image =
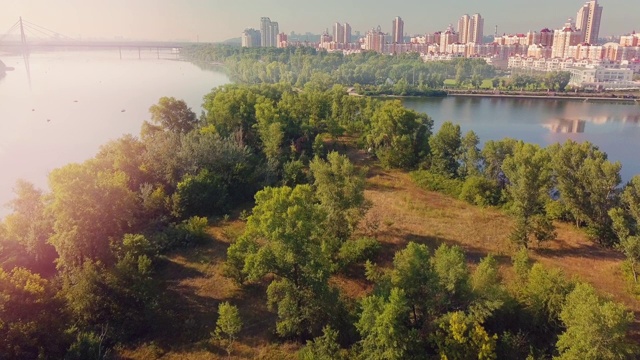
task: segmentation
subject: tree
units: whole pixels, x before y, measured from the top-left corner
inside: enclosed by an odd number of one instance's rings
[[[220,177],[216,174],[204,169],[199,172],[196,176],[187,175],[177,184],[177,188],[172,197],[175,216],[182,219],[194,216],[208,216],[223,213],[227,206],[227,188]]]
[[[425,320],[434,315],[437,308],[438,297],[440,294],[440,284],[436,273],[431,266],[431,257],[427,246],[410,242],[406,248],[396,253],[394,257],[393,268],[390,278],[392,286],[396,288],[401,289],[405,292],[407,303],[410,308],[412,313],[414,326],[420,327]]]
[[[314,181],[315,193],[326,216],[324,227],[327,237],[337,239],[337,247],[349,238],[360,220],[364,215],[367,208],[364,195],[365,181],[365,170],[356,168],[347,157],[336,152],[330,152],[327,157],[327,162],[317,156],[309,165]],[[338,248],[332,248],[331,253],[335,252]]]
[[[503,305],[506,293],[501,283],[501,278],[497,261],[493,256],[489,255],[481,260],[471,277],[471,287],[476,299],[480,300],[479,306],[485,310],[492,311],[502,306]],[[490,314],[482,314],[486,315]]]
[[[502,169],[508,181],[507,191],[511,201],[511,209],[516,217],[516,226],[511,235],[511,240],[522,246],[527,247],[532,236],[539,241],[543,241],[555,238],[552,222],[547,218],[544,206],[549,196],[551,184],[550,156],[546,151],[535,145],[519,142],[516,146],[513,155],[507,156],[503,162]]]
[[[548,352],[555,342],[555,338],[559,333],[562,327],[560,315],[566,296],[573,290],[573,284],[567,280],[562,272],[556,269],[546,269],[540,264],[536,263],[527,271],[526,253],[522,249],[517,258],[518,262],[513,262],[520,267],[516,269],[519,279],[526,277],[524,285],[517,285],[516,293],[516,297],[523,306],[527,315],[528,331],[536,348]]]
[[[263,97],[258,99],[255,109],[256,109],[256,114],[258,134],[262,143],[262,149],[268,160],[274,161],[278,161],[282,151],[281,147],[285,136],[284,130],[279,117],[278,110],[270,100]]]
[[[442,244],[436,251],[431,260],[433,268],[437,275],[440,283],[440,287],[445,290],[446,295],[445,300],[446,309],[452,309],[461,307],[467,304],[469,300],[470,290],[470,280],[469,273],[464,254],[461,248],[457,246],[449,246]]]
[[[516,139],[506,138],[498,141],[491,140],[486,142],[481,152],[484,164],[483,171],[485,176],[489,179],[496,182],[503,189],[506,185],[506,180],[502,168],[503,162],[508,156],[512,155],[518,142]]]
[[[228,256],[233,266],[227,271],[241,278],[246,277],[251,280],[258,280],[270,273],[276,277],[270,284],[267,290],[268,305],[278,311],[277,332],[282,336],[300,336],[316,333],[321,329],[331,312],[327,308],[327,304],[337,304],[327,283],[330,272],[329,260],[322,249],[324,230],[318,224],[324,223],[325,215],[314,196],[313,189],[308,185],[299,185],[293,189],[288,187],[274,188],[266,188],[255,195],[256,204],[248,220],[244,234],[228,248]]]
[[[143,235],[126,234],[113,250],[116,263],[108,267],[101,263],[88,260],[81,265],[67,271],[63,279],[64,285],[61,294],[66,300],[67,306],[76,326],[83,331],[99,333],[106,330],[106,338],[112,341],[131,341],[144,334],[150,327],[158,306],[159,294],[156,282],[153,278],[153,262],[154,258],[153,247]]]
[[[306,346],[301,349],[298,355],[299,360],[337,360],[345,358],[341,352],[340,346],[337,341],[339,332],[326,325],[323,329],[323,335],[314,339],[313,341],[307,341]]]
[[[621,203],[622,207],[613,209],[609,211],[609,215],[612,220],[614,230],[619,240],[618,248],[626,255],[626,261],[631,272],[635,283],[638,284],[638,280],[640,269],[640,193],[640,176],[635,176],[627,185],[621,195]]]
[[[255,107],[259,94],[251,87],[235,85],[225,85],[215,89],[204,97],[203,108],[205,112],[205,118],[207,125],[212,126],[216,133],[223,137],[228,137],[239,131],[245,144],[246,144],[257,150],[257,135],[254,126],[256,123],[256,111]]]
[[[445,315],[440,324],[440,329],[436,332],[435,336],[438,349],[441,359],[452,360],[470,360],[474,359],[483,360],[487,360],[496,359],[496,349],[497,335],[490,336],[481,324],[476,321],[462,312],[459,311]]]
[[[461,137],[460,126],[447,121],[443,123],[439,131],[429,139],[429,145],[431,152],[430,160],[431,164],[430,170],[435,173],[447,176],[451,178],[455,178],[459,176],[458,169],[460,165],[458,162],[460,156],[462,143]]]
[[[472,176],[476,176],[480,175],[480,168],[482,160],[482,155],[478,147],[479,143],[479,137],[472,131],[468,131],[461,140],[459,158],[460,163],[459,172],[460,177],[465,178]]]
[[[63,303],[56,296],[56,289],[51,282],[23,268],[16,267],[12,271],[7,272],[0,268],[0,358],[13,359],[63,358],[66,349],[69,344],[69,340],[64,331],[68,321],[64,311]]]
[[[428,139],[434,122],[427,115],[416,113],[415,111],[406,109],[399,101],[386,102],[377,109],[372,117],[370,130],[367,136],[367,143],[374,151],[384,166],[410,169],[416,167],[429,153]]]
[[[218,319],[216,323],[216,328],[214,334],[215,338],[222,342],[226,343],[225,348],[230,359],[231,355],[231,350],[238,334],[242,328],[242,321],[239,314],[238,308],[227,302],[221,302],[218,307]]]
[[[612,301],[603,299],[597,295],[595,290],[591,285],[580,283],[567,297],[560,316],[566,328],[565,332],[560,335],[557,345],[560,355],[558,359],[564,360],[583,359],[627,359],[634,358],[637,354],[637,347],[627,336],[627,332],[633,322],[633,313],[626,310],[623,306]]]
[[[473,74],[470,81],[472,86],[476,89],[479,89],[482,85],[484,80],[482,76],[478,74]]]
[[[579,144],[570,140],[562,146],[555,149],[553,159],[553,166],[558,189],[562,200],[575,219],[577,224],[583,222],[587,224],[590,236],[599,243],[603,245],[611,245],[614,241],[614,236],[611,226],[611,220],[608,214],[617,201],[616,190],[621,181],[620,174],[621,164],[607,161],[607,155],[590,143],[586,142]]]
[[[409,310],[405,294],[403,290],[393,287],[387,301],[384,297],[376,296],[371,296],[367,297],[362,300],[362,312],[359,320],[356,326],[362,338],[362,356],[368,359],[385,360],[404,359],[406,356],[411,346],[412,337],[415,336],[406,326],[407,314]]]
[[[195,128],[198,122],[196,116],[183,100],[177,100],[172,97],[161,97],[158,102],[158,104],[152,105],[149,110],[151,114],[151,121],[159,126],[163,130],[178,133],[186,133]]]
[[[55,219],[54,232],[49,241],[56,249],[59,255],[58,266],[64,268],[79,266],[86,260],[92,260],[112,263],[111,241],[119,242],[125,233],[132,232],[135,227],[136,214],[139,210],[137,195],[128,188],[128,176],[120,171],[104,171],[96,168],[95,160],[90,160],[82,164],[72,164],[53,170],[49,176],[49,180],[52,193],[52,202],[50,208]]]
[[[57,256],[55,249],[47,242],[53,231],[53,219],[46,209],[47,204],[43,192],[30,183],[23,180],[19,180],[14,189],[17,197],[7,204],[13,212],[4,219],[5,235],[7,239],[20,245],[21,249],[27,255],[28,261],[20,266],[27,267],[39,271],[51,271],[54,261]]]

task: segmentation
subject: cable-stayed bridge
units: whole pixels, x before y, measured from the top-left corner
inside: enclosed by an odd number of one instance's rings
[[[170,49],[175,53],[179,53],[180,49],[191,43],[188,42],[144,41],[106,40],[108,41],[75,39],[31,22],[25,19],[20,18],[17,22],[10,27],[4,34],[0,34],[0,52],[19,53],[24,54],[34,50],[73,49],[119,49],[121,53],[121,49],[138,49],[139,57],[141,50],[157,50],[158,58],[160,50]]]

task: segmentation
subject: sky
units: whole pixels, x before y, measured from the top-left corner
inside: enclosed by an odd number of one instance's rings
[[[457,19],[464,14],[480,13],[485,20],[485,35],[493,34],[497,24],[499,34],[536,31],[546,27],[553,29],[561,27],[569,17],[574,18],[584,0],[462,0],[437,1],[433,0],[406,0],[392,1],[366,0],[325,0],[319,1],[297,0],[0,0],[0,34],[6,33],[20,16],[35,24],[73,38],[92,38],[111,39],[118,38],[171,41],[176,40],[215,42],[238,37],[245,28],[259,28],[260,18],[266,16],[279,23],[280,31],[288,34],[292,31],[299,33],[311,32],[317,34],[332,27],[335,22],[349,22],[354,30],[364,32],[380,25],[385,32],[391,32],[391,22],[396,15],[402,17],[405,23],[405,32],[411,35],[444,30],[448,24],[457,24]],[[604,7],[600,36],[618,35],[640,30],[640,13],[637,0],[602,0],[598,2]]]

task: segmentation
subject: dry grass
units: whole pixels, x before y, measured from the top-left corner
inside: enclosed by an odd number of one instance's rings
[[[217,305],[222,301],[229,301],[238,306],[245,323],[240,339],[234,346],[232,358],[273,359],[293,359],[300,345],[292,343],[282,343],[273,334],[276,316],[266,308],[265,284],[241,288],[222,275],[224,258],[230,242],[242,233],[245,224],[240,221],[223,221],[209,228],[213,240],[205,246],[180,252],[169,257],[159,276],[169,283],[166,295],[176,312],[173,317],[179,324],[175,327],[180,333],[157,336],[135,348],[122,350],[119,354],[128,359],[211,359],[226,358],[226,353],[211,340],[210,333],[215,327]],[[458,245],[466,251],[469,263],[472,267],[488,254],[493,254],[501,264],[503,273],[508,279],[511,274],[510,257],[515,249],[507,238],[513,224],[511,218],[499,210],[479,208],[441,194],[422,190],[415,185],[407,173],[399,171],[387,171],[378,167],[363,152],[350,150],[348,154],[355,163],[369,168],[365,196],[373,205],[358,230],[364,234],[376,236],[383,244],[377,263],[384,267],[390,266],[394,254],[412,241],[429,245],[433,249],[441,244]],[[561,268],[569,277],[592,283],[596,288],[623,303],[636,313],[636,325],[640,324],[640,302],[628,292],[620,270],[623,259],[619,253],[594,246],[584,234],[567,224],[557,224],[558,240],[533,248],[532,257],[547,266]],[[363,266],[352,266],[342,275],[334,276],[330,282],[341,289],[344,296],[358,300],[372,290],[372,284],[365,280]]]
[[[405,246],[408,241],[423,243],[433,248],[443,243],[460,246],[466,251],[468,260],[472,266],[489,253],[499,260],[506,275],[510,272],[510,257],[515,249],[507,238],[514,223],[510,217],[500,210],[479,208],[442,194],[419,189],[406,172],[382,170],[360,153],[351,151],[350,156],[353,161],[370,166],[366,196],[373,205],[368,215],[369,219],[393,219],[393,224],[388,227],[380,225],[380,239],[386,252],[382,257],[383,264],[389,265],[395,251]],[[558,239],[532,248],[531,257],[549,267],[559,268],[570,278],[591,283],[602,293],[622,303],[636,314],[634,337],[640,338],[640,300],[628,292],[628,284],[620,271],[624,257],[618,252],[600,247],[589,240],[583,232],[566,223],[557,223]]]
[[[223,276],[224,261],[229,244],[244,230],[243,221],[222,221],[210,227],[209,232],[212,237],[211,242],[199,247],[180,251],[168,257],[158,274],[168,285],[164,295],[169,305],[176,313],[169,316],[174,323],[168,324],[169,329],[159,329],[152,339],[136,347],[120,351],[119,356],[125,359],[185,359],[189,360],[212,359],[227,359],[227,354],[211,337],[217,318],[217,307],[220,302],[228,301],[239,307],[244,323],[243,329],[239,336],[241,340],[234,344],[231,359],[290,359],[297,351],[299,345],[279,342],[272,333],[276,316],[267,309],[266,302],[265,286],[258,284],[242,288],[229,279]]]

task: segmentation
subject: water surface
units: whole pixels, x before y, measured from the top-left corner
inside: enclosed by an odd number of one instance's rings
[[[569,139],[580,142],[589,141],[595,144],[608,154],[610,160],[622,162],[622,176],[624,181],[629,180],[633,175],[640,174],[640,163],[637,158],[640,153],[640,103],[609,103],[562,100],[494,98],[448,97],[438,98],[405,99],[405,106],[427,114],[434,119],[434,131],[438,130],[444,121],[450,121],[460,125],[463,132],[471,130],[477,133],[482,142],[510,137],[546,146],[558,142],[563,143]]]
[[[17,179],[22,178],[30,181],[42,188],[47,187],[46,176],[51,170],[69,163],[83,161],[95,155],[101,145],[125,134],[139,134],[141,123],[149,118],[148,108],[163,96],[171,96],[185,100],[195,113],[200,114],[203,95],[215,87],[230,82],[224,74],[203,70],[187,62],[173,60],[175,56],[162,53],[159,60],[155,51],[142,53],[142,59],[138,59],[138,51],[122,51],[122,61],[118,49],[109,51],[36,53],[30,55],[31,85],[21,56],[0,56],[1,61],[16,69],[0,79],[0,204],[4,204],[13,197],[12,187]],[[0,216],[7,214],[5,207],[0,207]]]

